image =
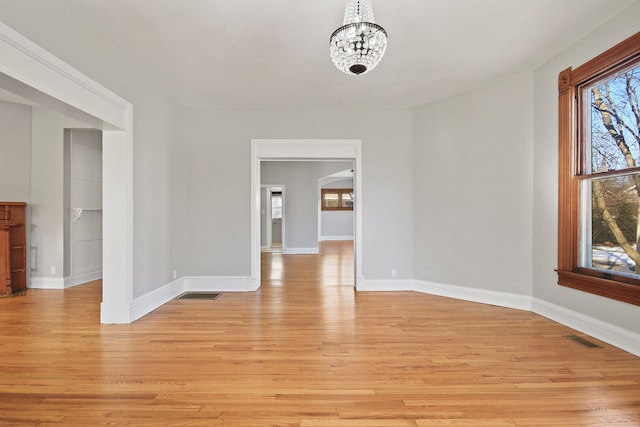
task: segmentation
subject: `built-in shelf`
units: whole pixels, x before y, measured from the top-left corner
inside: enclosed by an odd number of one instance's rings
[[[85,211],[94,212],[101,212],[102,210],[103,209],[93,208],[71,208],[70,210],[71,214],[71,218],[73,223],[77,222],[77,220],[81,217],[83,212]]]

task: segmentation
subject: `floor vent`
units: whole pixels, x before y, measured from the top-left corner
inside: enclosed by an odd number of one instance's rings
[[[217,299],[220,295],[219,293],[205,292],[186,292],[176,298],[178,299],[197,299],[212,300]]]
[[[582,345],[582,346],[590,348],[603,348],[603,347],[576,335],[566,335],[565,338],[575,342]]]

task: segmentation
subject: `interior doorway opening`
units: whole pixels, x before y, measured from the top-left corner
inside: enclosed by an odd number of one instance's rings
[[[64,189],[63,194],[64,202],[64,260],[63,275],[65,288],[86,284],[103,278],[102,247],[103,243],[102,222],[102,132],[97,129],[64,129]]]
[[[285,239],[284,228],[285,230],[285,220],[284,201],[285,185],[261,185],[261,250],[271,252],[281,252]]]
[[[281,187],[279,191],[272,189],[270,196],[270,203],[271,207],[270,211],[271,215],[271,230],[272,228],[270,247],[282,247],[283,241],[283,224],[284,220],[283,211],[283,193]]]
[[[4,60],[0,69],[0,88],[36,104],[80,121],[93,128],[102,130],[103,152],[103,283],[100,310],[102,323],[129,323],[135,319],[131,303],[133,299],[133,202],[133,105],[33,43],[12,29],[0,22],[0,55]]]
[[[354,178],[354,193],[358,195],[355,199],[353,204],[354,216],[354,227],[353,244],[354,248],[353,281],[356,290],[363,279],[362,268],[363,251],[362,242],[362,173],[361,140],[251,140],[251,271],[250,290],[258,290],[261,284],[261,182],[261,161],[322,161],[341,160],[353,162]],[[283,248],[283,254],[291,249],[288,246]],[[317,228],[311,232],[317,237]],[[291,242],[287,237],[286,243],[290,246]],[[310,248],[295,248],[299,250],[304,250]]]

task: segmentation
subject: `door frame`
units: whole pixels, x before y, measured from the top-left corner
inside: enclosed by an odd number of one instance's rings
[[[261,247],[260,230],[261,207],[260,198],[261,181],[260,176],[261,161],[276,160],[320,161],[325,160],[353,160],[355,164],[354,171],[354,191],[355,195],[354,208],[355,215],[354,234],[354,284],[357,289],[364,279],[362,267],[363,254],[362,237],[362,202],[363,198],[362,183],[362,159],[361,140],[357,139],[251,139],[251,263],[250,290],[258,290],[261,284],[260,251]]]
[[[266,192],[266,203],[264,207],[266,216],[265,223],[265,238],[266,244],[264,247],[268,249],[272,248],[272,220],[273,222],[272,213],[272,207],[271,202],[272,198],[273,188],[277,188],[281,189],[282,199],[282,214],[281,225],[282,229],[281,236],[281,244],[283,248],[285,244],[285,185],[265,184],[261,185],[261,189],[264,188]]]

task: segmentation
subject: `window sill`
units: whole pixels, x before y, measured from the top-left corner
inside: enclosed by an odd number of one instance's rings
[[[558,276],[558,284],[564,286],[590,293],[636,305],[640,305],[640,286],[633,285],[620,282],[599,277],[595,277],[577,272],[557,270]]]

